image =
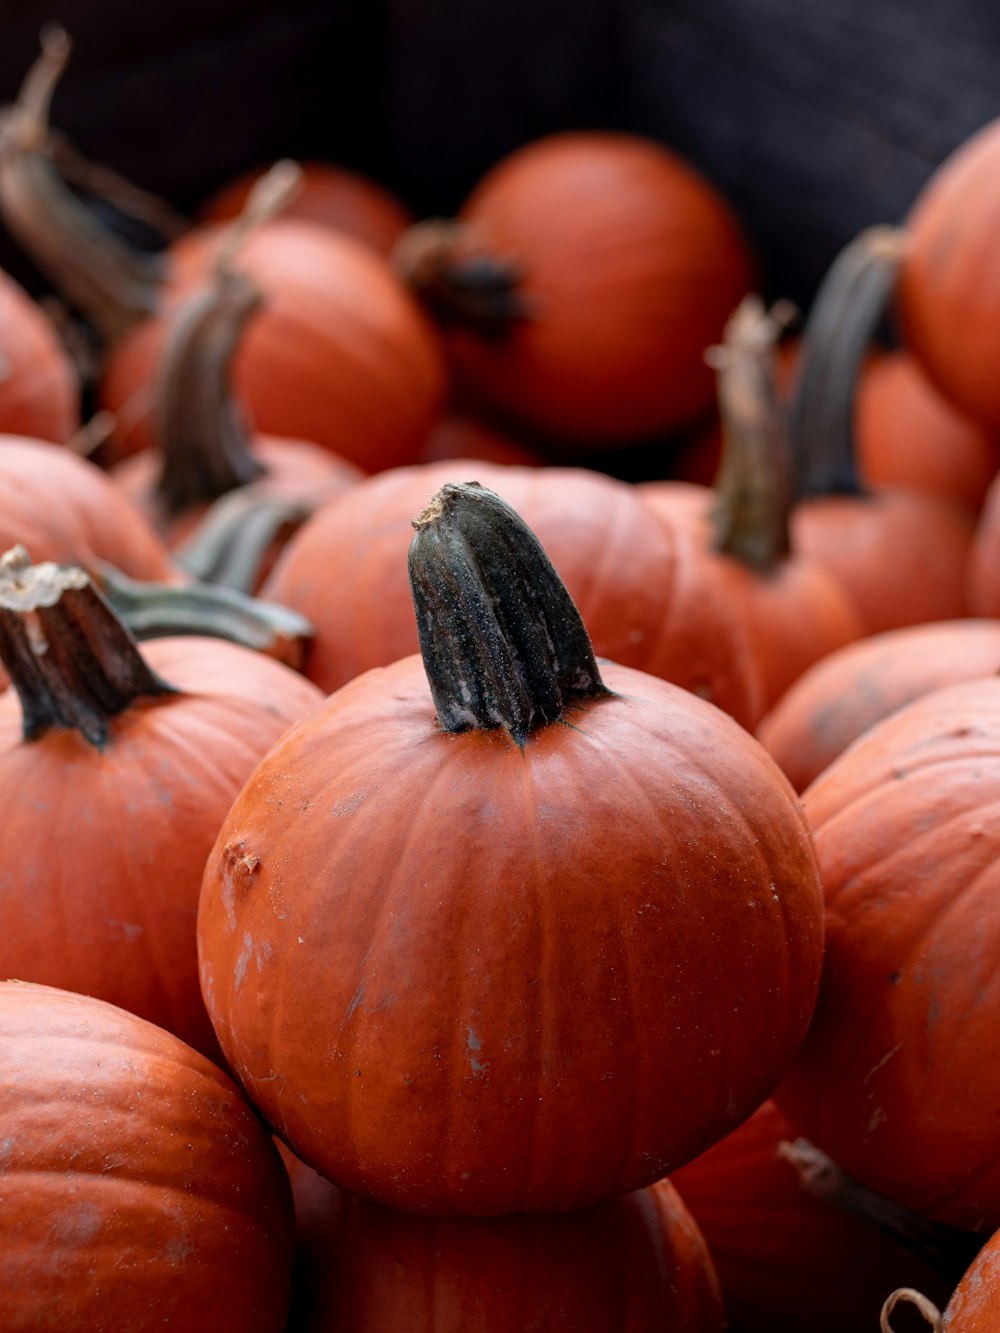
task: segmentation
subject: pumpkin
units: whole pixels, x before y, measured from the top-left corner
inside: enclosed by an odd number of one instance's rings
[[[146,645],[142,652],[85,574],[77,566],[29,565],[22,552],[11,552],[0,561],[0,657],[15,686],[0,697],[0,788],[6,795],[0,974],[96,995],[145,1017],[211,1054],[218,1051],[199,991],[195,936],[196,907],[203,865],[228,805],[265,750],[320,700],[309,682],[271,659],[213,638],[164,638]]]
[[[412,220],[410,213],[387,189],[360,173],[332,163],[308,160],[302,164],[303,176],[301,188],[286,209],[286,214],[328,227],[369,245],[387,256]],[[200,211],[201,222],[220,223],[236,217],[241,213],[254,186],[264,173],[264,168],[244,173],[213,195]]]
[[[66,443],[78,427],[80,411],[80,393],[75,370],[51,323],[14,279],[0,270],[0,433]]]
[[[966,569],[973,532],[973,519],[963,507],[916,491],[868,486],[860,476],[854,440],[855,388],[862,359],[896,278],[904,245],[898,232],[888,228],[870,228],[846,247],[827,274],[810,315],[790,419],[798,471],[797,490],[800,500],[792,516],[792,541],[796,550],[826,567],[849,593],[869,633],[966,614]]]
[[[967,619],[914,626],[884,632],[831,653],[808,670],[761,721],[755,733],[798,791],[803,791],[857,738],[886,716],[918,698],[948,684],[1000,673],[1000,621]]]
[[[447,330],[449,354],[459,383],[477,403],[518,425],[580,451],[657,435],[688,424],[712,407],[712,378],[702,359],[705,349],[720,338],[725,319],[751,286],[752,261],[738,222],[718,192],[697,172],[661,144],[625,133],[583,131],[555,134],[525,145],[493,167],[461,206],[456,224],[422,224],[402,238],[396,251],[399,268]]]
[[[903,1326],[898,1321],[897,1307],[902,1309],[915,1308],[934,1333],[993,1333],[1000,1319],[1000,1234],[995,1233],[983,1246],[963,1277],[942,1315],[923,1291],[906,1288],[895,1291],[885,1303],[880,1326],[884,1333],[892,1333]]]
[[[992,616],[1000,614],[1000,484],[994,482],[988,490],[982,512],[979,517],[971,549],[968,567],[968,598],[970,609],[975,615]]]
[[[0,1119],[4,1127],[0,1165],[0,1322],[6,1333],[34,1333],[46,1329],[141,1333],[170,1324],[191,1333],[282,1333],[288,1308],[292,1251],[292,1212],[287,1177],[267,1133],[229,1076],[175,1037],[138,1017],[94,998],[18,981],[0,984]]]
[[[285,1153],[295,1199],[298,1246],[293,1295],[292,1327],[299,1333],[350,1333],[369,1328],[391,1333],[522,1333],[526,1329],[572,1330],[576,1333],[651,1333],[667,1328],[696,1333],[721,1333],[723,1320],[717,1280],[704,1242],[675,1190],[665,1181],[614,1200],[569,1213],[472,1219],[416,1217],[348,1196]]]
[[[235,386],[261,432],[318,442],[370,471],[414,460],[445,393],[445,372],[439,339],[384,258],[353,238],[297,219],[277,219],[260,228],[243,250],[246,269],[266,294],[267,306],[240,349]],[[99,399],[115,416],[118,451],[133,452],[150,444],[153,376],[160,361],[165,319],[203,279],[221,247],[229,244],[227,226],[194,228],[162,254],[140,253],[103,225],[57,176],[46,148],[48,100],[69,56],[69,40],[61,30],[46,29],[41,56],[8,115],[5,151],[0,167],[0,208],[9,228],[69,302],[86,314],[107,344]]]
[[[791,461],[775,380],[775,345],[782,326],[780,315],[768,314],[758,297],[747,297],[728,322],[724,344],[711,354],[718,375],[720,407],[725,446],[714,490],[680,482],[649,482],[637,487],[643,500],[667,523],[690,528],[697,579],[717,587],[733,618],[746,623],[752,671],[759,681],[759,709],[764,713],[813,662],[862,635],[861,621],[847,594],[821,565],[798,557],[790,550]]]
[[[67,450],[27,438],[0,436],[0,550],[19,542],[29,548],[34,558],[50,560],[105,561],[135,578],[150,580],[167,579],[172,572],[167,550],[138,509],[98,467]]]
[[[510,465],[537,466],[545,462],[540,453],[526,442],[516,438],[480,418],[455,411],[444,415],[433,425],[427,438],[419,461],[429,463],[452,459],[457,460],[474,459]]]
[[[794,1141],[796,1131],[771,1098],[742,1125],[670,1177],[707,1241],[718,1273],[731,1333],[800,1333],[805,1326],[813,1333],[835,1333],[870,1327],[874,1313],[894,1287],[918,1286],[939,1301],[947,1300],[951,1284],[876,1225],[885,1213],[884,1201],[868,1218],[840,1207],[834,1199],[815,1193],[805,1184],[795,1162],[805,1149]],[[851,1205],[859,1208],[859,1190],[851,1181]]]
[[[156,447],[125,460],[112,470],[114,478],[144,512],[170,546],[176,547],[192,530],[212,502],[253,484],[256,499],[272,498],[287,505],[297,503],[304,513],[361,480],[362,470],[328,450],[309,442],[252,435],[231,389],[232,364],[247,325],[260,306],[261,292],[233,264],[232,247],[221,255],[208,285],[192,293],[169,323],[163,361],[158,373],[155,418]]]
[[[1000,432],[992,431],[960,411],[938,393],[912,356],[898,349],[869,358],[861,372],[856,397],[856,429],[860,474],[874,488],[892,487],[916,490],[941,499],[947,498],[977,514],[982,507],[986,492],[1000,465]]]
[[[303,669],[325,692],[334,690],[363,671],[418,651],[418,640],[404,561],[412,530],[412,518],[445,483],[470,477],[501,491],[537,533],[585,617],[596,651],[626,665],[669,679],[706,697],[750,727],[760,715],[756,688],[742,626],[734,621],[715,590],[693,576],[683,539],[658,521],[628,484],[586,469],[506,467],[465,460],[390,471],[364,481],[317,512],[290,540],[261,591],[263,597],[296,610],[316,627]]]
[[[994,428],[1000,428],[1000,388],[995,379],[993,347],[999,310],[992,271],[994,248],[994,219],[1000,200],[1000,120],[993,120],[965,141],[933,172],[918,195],[906,221],[906,249],[899,282],[898,302],[904,342],[943,394],[965,412]]]
[[[809,1033],[776,1096],[797,1129],[863,1184],[912,1210],[953,1226],[987,1233],[1000,1225],[1000,1147],[996,1132],[1000,1063],[991,1055],[1000,985],[997,969],[993,905],[1000,876],[995,813],[1000,797],[1000,681],[993,676],[939,689],[882,720],[830,765],[803,795],[806,812],[814,837],[826,902],[827,944],[820,998]]]
[[[206,865],[198,922],[203,991],[225,1057],[280,1137],[310,1165],[347,1190],[407,1211],[468,1216],[572,1209],[649,1183],[694,1155],[748,1114],[772,1089],[808,1025],[822,955],[820,892],[809,839],[790,787],[752,737],[714,706],[649,675],[610,663],[598,670],[582,622],[537,541],[504,501],[475,485],[445,487],[419,520],[409,562],[423,655],[357,677],[271,750],[236,799]]]

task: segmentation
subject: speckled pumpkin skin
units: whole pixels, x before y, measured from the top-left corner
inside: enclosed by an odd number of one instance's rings
[[[523,752],[503,732],[440,732],[419,657],[358,677],[271,751],[238,798],[209,857],[198,916],[203,992],[223,1050],[255,1103],[300,1156],[346,1189],[410,1211],[474,1215],[572,1208],[646,1184],[688,1159],[750,1113],[776,1083],[808,1024],[818,982],[822,943],[820,892],[810,841],[790,787],[758,744],[721,711],[658,679],[610,663],[602,671],[615,696],[589,702],[531,736]]]
[[[293,1222],[287,1177],[269,1136],[231,1079],[213,1064],[163,1030],[102,1001],[29,983],[0,982],[0,1323],[5,1333],[146,1333],[172,1327],[187,1333],[282,1333],[289,1299]]]

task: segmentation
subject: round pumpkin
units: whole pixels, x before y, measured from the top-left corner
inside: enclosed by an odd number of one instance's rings
[[[458,230],[426,229],[400,242],[398,262],[448,331],[448,349],[458,380],[474,400],[511,421],[580,451],[657,435],[689,423],[712,408],[712,379],[702,353],[720,337],[725,319],[751,286],[752,262],[741,228],[725,201],[705,178],[661,144],[625,133],[582,131],[551,135],[528,144],[493,166],[458,211]]]
[[[427,672],[417,656],[355,678],[271,751],[236,799],[208,860],[198,915],[204,996],[226,1058],[277,1132],[305,1161],[349,1191],[413,1212],[478,1215],[573,1208],[649,1183],[692,1156],[746,1116],[773,1088],[807,1026],[821,964],[820,893],[809,839],[791,789],[753,738],[714,706],[647,674],[609,663],[599,673],[578,615],[537,543],[501,500],[476,486],[447,487],[422,517],[410,563]]]
[[[4,931],[0,935],[0,973],[96,995],[153,1021],[213,1055],[218,1049],[200,996],[195,939],[197,900],[205,859],[233,797],[267,748],[321,699],[317,690],[295,672],[264,656],[214,638],[163,638],[139,648],[80,570],[47,565],[27,567],[10,553],[0,563],[0,656],[16,687],[0,695],[0,786],[7,804],[2,881]]]
[[[80,411],[80,391],[75,370],[53,327],[43,312],[10,276],[0,270],[0,433],[66,443],[78,427]]]
[[[827,943],[820,1000],[807,1038],[777,1093],[779,1102],[800,1131],[860,1182],[913,1210],[954,1226],[987,1232],[1000,1225],[1000,1142],[995,1129],[1000,1092],[1000,1060],[992,1055],[1000,982],[995,965],[995,903],[999,880],[996,811],[1000,798],[1000,680],[992,676],[939,689],[881,721],[831,764],[806,792],[803,801],[815,841],[826,901]]]
[[[677,1193],[666,1180],[624,1197],[568,1213],[469,1219],[415,1217],[349,1196],[285,1153],[295,1200],[298,1247],[293,1286],[293,1327],[300,1333],[349,1333],[368,1328],[387,1333],[517,1333],[537,1327],[576,1333],[652,1333],[667,1328],[693,1333],[722,1333],[723,1317],[716,1275],[705,1244]]]
[[[282,1333],[288,1308],[292,1251],[292,1211],[287,1176],[266,1131],[229,1076],[178,1039],[136,1016],[94,998],[18,981],[0,984],[0,1120],[4,1126],[0,1162],[0,1322],[6,1333],[36,1333],[43,1329],[146,1333],[170,1324],[189,1333]]]

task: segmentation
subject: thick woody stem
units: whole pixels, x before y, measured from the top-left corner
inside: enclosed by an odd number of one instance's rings
[[[111,720],[138,699],[173,694],[174,690],[148,667],[134,638],[82,568],[48,563],[32,565],[24,547],[15,547],[0,558],[0,658],[21,701],[24,739],[33,740],[52,729],[76,729],[90,743],[102,749],[107,740]]]
[[[711,349],[705,357],[717,372],[717,388],[723,435],[723,453],[715,485],[716,499],[712,516],[715,549],[764,574],[789,555],[789,519],[792,496],[790,451],[784,414],[778,398],[775,371],[775,347],[791,311],[780,306],[769,314],[758,296],[748,296],[727,323],[723,345]]]
[[[823,281],[806,324],[796,388],[790,411],[790,429],[797,476],[796,491],[798,498],[830,494],[864,494],[858,471],[854,438],[855,391],[862,362],[892,294],[905,245],[902,230],[884,226],[866,229],[840,253]]]
[[[398,241],[392,257],[396,271],[441,324],[465,327],[487,338],[502,338],[516,323],[536,316],[535,306],[523,290],[524,272],[515,260],[493,253],[479,241],[473,226],[443,219],[433,219],[411,226]]]
[[[475,482],[446,485],[414,523],[416,531],[409,552],[409,572],[421,649],[440,725],[447,732],[504,728],[522,749],[533,728],[559,720],[574,703],[608,695],[579,612],[533,532],[500,497]]]

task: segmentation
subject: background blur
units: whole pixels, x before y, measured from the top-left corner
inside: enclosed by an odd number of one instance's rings
[[[10,101],[36,52],[39,27],[58,20],[75,40],[74,57],[54,104],[52,121],[82,150],[187,211],[241,169],[285,155],[324,158],[360,168],[394,188],[421,214],[449,213],[487,167],[510,148],[560,128],[610,126],[646,132],[680,151],[717,183],[742,215],[762,257],[769,294],[806,303],[838,247],[865,224],[900,221],[927,174],[961,139],[1000,112],[1000,5],[976,0],[664,0],[334,0],[280,4],[259,0],[69,0],[47,4],[0,0],[0,101]],[[1,234],[0,263],[37,288],[39,280]]]

